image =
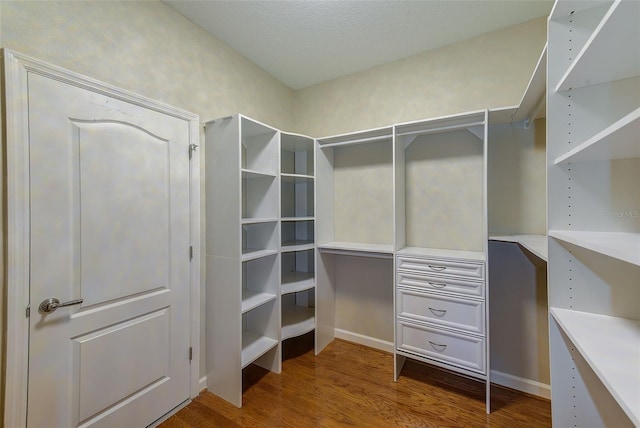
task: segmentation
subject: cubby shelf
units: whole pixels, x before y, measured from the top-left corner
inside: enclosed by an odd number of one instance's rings
[[[283,307],[282,320],[282,330],[281,339],[283,340],[301,335],[312,331],[315,327],[314,308],[299,306],[295,306]]]
[[[293,240],[289,241],[282,242],[281,251],[284,252],[290,252],[297,251],[310,250],[314,248],[314,240]]]
[[[273,348],[278,345],[278,341],[274,339],[265,336],[261,336],[252,332],[244,332],[242,335],[242,339],[241,368],[244,368]]]
[[[277,298],[275,294],[266,293],[247,289],[242,289],[242,313],[245,313],[251,310],[256,308],[261,305]]]
[[[253,170],[247,169],[241,169],[242,177],[246,179],[275,178],[276,175],[272,173],[268,172],[264,172]]]
[[[599,160],[610,160],[640,157],[640,140],[637,139],[640,134],[640,107],[633,111],[587,140],[565,154],[556,158],[554,163],[559,164],[567,162],[581,162]]]
[[[622,47],[618,47],[621,40],[640,40],[640,1],[626,1],[616,0],[611,6],[559,82],[555,89],[556,92],[634,77],[640,75],[640,50],[633,46],[625,50],[626,54],[620,55]]]
[[[279,218],[266,217],[264,218],[243,218],[241,219],[241,223],[242,225],[255,224],[262,223],[277,222]]]
[[[311,175],[301,174],[282,173],[280,177],[284,180],[314,180],[314,176]]]
[[[637,370],[640,359],[640,321],[559,308],[550,308],[550,313],[595,373],[612,395],[627,415],[636,426],[640,425],[640,370]],[[629,370],[630,366],[636,370]]]
[[[253,260],[271,255],[277,254],[279,250],[275,249],[243,249],[243,253],[241,259],[243,262]]]
[[[291,272],[282,275],[281,294],[285,295],[286,294],[294,293],[311,289],[315,286],[315,277],[313,272]]]
[[[554,238],[601,254],[639,266],[640,266],[640,233],[608,232],[565,231],[563,230],[549,230],[549,236]]]

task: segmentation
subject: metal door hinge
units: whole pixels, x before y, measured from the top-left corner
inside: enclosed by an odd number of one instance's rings
[[[29,318],[30,316],[30,305],[28,305],[26,309],[26,317]]]
[[[199,146],[195,144],[190,144],[189,147],[189,159],[191,159],[193,153]]]
[[[193,349],[191,346],[189,349],[189,361],[192,361],[193,357]]]
[[[189,260],[192,260],[193,258],[193,246],[190,246],[189,249]]]

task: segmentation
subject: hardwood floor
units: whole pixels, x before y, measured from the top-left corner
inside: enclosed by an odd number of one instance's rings
[[[425,365],[407,360],[398,383],[393,381],[393,358],[391,354],[336,339],[316,357],[313,351],[313,333],[302,337],[285,342],[282,374],[277,375],[255,366],[248,366],[244,372],[243,408],[239,409],[208,392],[203,392],[186,407],[159,426],[163,428],[209,427],[426,427],[551,427],[550,401],[492,385],[492,414],[485,415],[484,384]]]

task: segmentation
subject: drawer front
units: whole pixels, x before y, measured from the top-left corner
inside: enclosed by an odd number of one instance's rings
[[[478,334],[485,334],[485,323],[484,302],[446,296],[428,294],[399,288],[396,293],[397,316],[435,324],[445,327],[459,329]]]
[[[484,263],[480,262],[439,259],[424,258],[405,256],[397,256],[397,269],[402,270],[409,270],[415,272],[443,275],[463,277],[474,279],[484,279]]]
[[[420,274],[409,272],[398,271],[396,277],[396,284],[399,286],[416,287],[424,289],[425,291],[436,292],[451,293],[469,296],[484,298],[484,281],[471,280],[463,278],[452,278]]]
[[[415,324],[402,320],[398,320],[397,327],[397,349],[428,358],[447,364],[471,370],[486,375],[485,364],[485,340],[481,337],[475,337],[439,329],[438,328]]]

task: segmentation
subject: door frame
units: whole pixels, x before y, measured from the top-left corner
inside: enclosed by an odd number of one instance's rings
[[[4,378],[4,425],[8,427],[26,427],[27,416],[28,359],[29,355],[29,318],[27,314],[29,302],[29,265],[30,241],[28,105],[27,73],[34,73],[185,120],[189,122],[189,150],[192,154],[190,166],[190,240],[193,247],[193,258],[190,264],[190,315],[190,344],[193,356],[190,367],[190,398],[196,397],[200,391],[199,381],[201,260],[200,225],[201,208],[200,199],[200,159],[199,150],[191,150],[191,147],[198,147],[200,134],[198,115],[167,105],[65,69],[44,62],[8,49],[1,49],[0,60],[5,67],[1,71],[4,84],[1,89],[5,98],[4,109],[5,151],[0,150],[0,180],[7,179],[0,187],[3,191],[4,209],[0,209],[0,236],[3,240],[0,274],[5,280],[6,302],[4,306],[6,323],[4,327],[6,352]]]

